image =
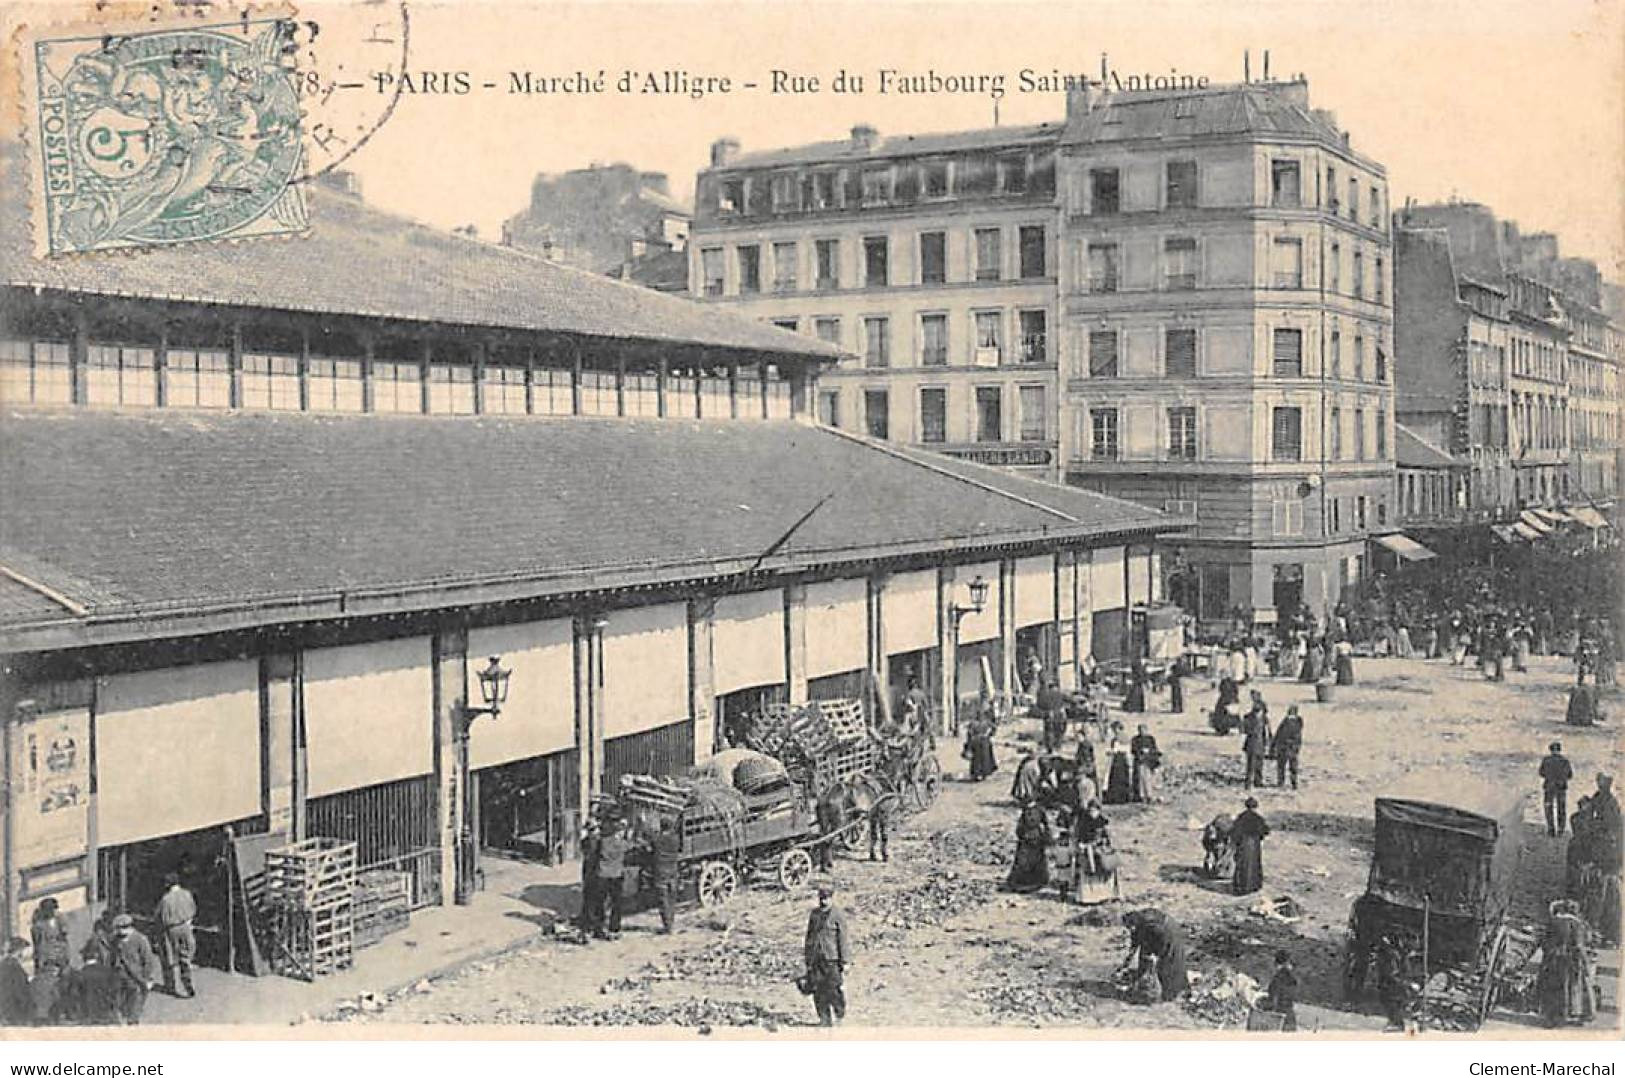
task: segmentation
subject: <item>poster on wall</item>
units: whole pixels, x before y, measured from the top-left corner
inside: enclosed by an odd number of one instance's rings
[[[19,722],[15,729],[12,759],[13,804],[15,813],[15,854],[19,867],[32,867],[84,856],[87,847],[90,782],[89,712],[83,708],[44,713]]]

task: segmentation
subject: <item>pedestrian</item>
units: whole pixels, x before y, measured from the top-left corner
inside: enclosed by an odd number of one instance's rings
[[[1244,718],[1242,723],[1245,769],[1244,788],[1250,789],[1263,786],[1263,765],[1268,751],[1270,736],[1267,705],[1257,690],[1252,693],[1252,708]]]
[[[1553,741],[1549,746],[1549,753],[1540,763],[1539,774],[1542,781],[1544,810],[1549,837],[1556,837],[1564,834],[1567,826],[1567,787],[1573,776],[1572,766],[1563,754],[1561,742]]]
[[[1108,769],[1106,786],[1102,801],[1107,804],[1125,804],[1133,801],[1133,790],[1131,766],[1128,752],[1114,736],[1107,747]]]
[[[1130,751],[1133,767],[1132,775],[1133,799],[1138,802],[1152,802],[1156,800],[1156,775],[1161,763],[1161,754],[1154,736],[1149,733],[1146,725],[1142,724],[1137,727],[1137,732],[1130,742]]]
[[[1232,885],[1233,894],[1240,895],[1253,893],[1261,889],[1263,880],[1262,855],[1262,841],[1270,832],[1267,822],[1257,813],[1258,801],[1252,797],[1247,797],[1244,803],[1244,811],[1237,815],[1232,826],[1232,838],[1235,864]]]
[[[1124,711],[1130,713],[1140,713],[1146,710],[1147,669],[1142,658],[1137,656],[1131,661],[1129,683],[1122,706]]]
[[[992,736],[993,730],[990,718],[978,714],[971,719],[967,727],[966,738],[962,754],[968,762],[970,781],[979,782],[997,771],[997,763],[994,752]]]
[[[1408,625],[1400,624],[1396,632],[1396,657],[1408,659],[1414,656],[1413,643]]]
[[[34,1021],[40,1025],[54,1021],[62,980],[70,969],[68,932],[59,915],[59,902],[53,897],[47,897],[40,902],[31,919],[30,935],[34,958],[34,974],[31,984],[34,1006]]]
[[[602,894],[599,871],[602,836],[601,826],[596,817],[591,817],[584,828],[581,843],[582,862],[581,905],[578,915],[578,926],[583,944],[601,932]]]
[[[1378,992],[1389,1030],[1403,1030],[1407,1023],[1411,991],[1409,948],[1392,933],[1384,933],[1377,944],[1376,963]]]
[[[130,913],[120,913],[114,918],[115,941],[114,960],[116,1013],[120,1024],[135,1025],[140,1023],[147,997],[162,975],[160,964],[146,936],[136,930]]]
[[[680,884],[681,840],[676,827],[676,821],[671,817],[662,817],[658,832],[652,841],[650,851],[653,883],[658,901],[663,933],[670,934],[675,927],[676,905]]]
[[[1276,764],[1278,788],[1284,786],[1289,775],[1292,787],[1295,791],[1299,786],[1299,757],[1301,752],[1303,735],[1303,721],[1298,705],[1290,705],[1274,735],[1272,745]]]
[[[1095,744],[1086,731],[1082,731],[1080,735],[1075,753],[1075,762],[1081,776],[1085,776],[1098,790],[1099,784],[1099,776]]]
[[[1012,799],[1019,805],[1025,805],[1034,799],[1037,794],[1041,775],[1036,751],[1028,747],[1014,777],[1011,792]]]
[[[29,978],[23,964],[28,955],[30,944],[24,938],[15,936],[10,938],[5,947],[4,958],[0,960],[0,1024],[12,1027],[33,1025],[34,1020],[33,997]]]
[[[604,912],[600,917],[600,938],[618,939],[621,931],[624,908],[625,870],[629,844],[624,831],[624,822],[617,817],[607,822],[598,850],[598,872]]]
[[[868,823],[869,859],[872,863],[876,858],[876,850],[878,845],[881,861],[890,863],[888,845],[892,814],[897,800],[895,795],[881,794],[876,800],[869,813]]]
[[[1171,713],[1182,714],[1185,709],[1184,678],[1186,671],[1184,654],[1174,660],[1169,670],[1167,677],[1169,692],[1169,709]]]
[[[825,840],[816,847],[816,855],[820,869],[826,873],[833,870],[834,852],[837,840],[834,836],[844,831],[847,825],[845,797],[841,786],[830,786],[818,799],[815,810],[820,831]]]
[[[1130,934],[1130,950],[1124,964],[1126,968],[1137,956],[1139,960],[1139,976],[1154,970],[1160,982],[1160,999],[1166,1002],[1179,998],[1189,987],[1183,930],[1158,908],[1152,907],[1125,913],[1122,919]]]
[[[159,931],[159,943],[163,966],[166,991],[178,997],[195,998],[192,973],[196,947],[194,924],[197,910],[193,894],[184,887],[178,874],[171,873],[166,877],[167,889],[157,905],[154,919]]]
[[[1052,676],[1044,678],[1044,683],[1036,694],[1035,709],[1041,718],[1043,731],[1043,745],[1046,751],[1053,751],[1059,748],[1065,736],[1067,700]]]
[[[818,888],[818,904],[809,914],[804,953],[807,979],[810,983],[816,1011],[821,1024],[827,1026],[839,1024],[845,1017],[844,972],[850,961],[850,941],[843,914],[833,903],[833,885],[823,882]]]
[[[112,1025],[120,1022],[118,1006],[120,976],[116,969],[117,939],[112,927],[112,918],[104,914],[97,923],[98,938],[94,937],[83,949],[83,965],[69,974],[63,994],[62,1011],[64,1020],[75,1025]]]
[[[1282,1032],[1297,1032],[1295,1004],[1299,983],[1288,952],[1279,949],[1275,954],[1273,974],[1268,984],[1263,1009],[1282,1015]]]
[[[1019,816],[1016,831],[1017,847],[1006,883],[1006,889],[1020,893],[1032,893],[1040,890],[1050,882],[1048,851],[1054,840],[1053,833],[1045,810],[1037,803],[1026,805]]]
[[[1537,978],[1537,989],[1542,1017],[1548,1027],[1576,1026],[1590,1023],[1595,1017],[1593,977],[1587,948],[1589,933],[1576,902],[1560,898],[1550,905],[1550,920],[1541,943],[1542,961]]]
[[[1354,684],[1353,645],[1345,636],[1339,639],[1333,647],[1333,651],[1335,674],[1335,683],[1340,686],[1350,686]]]

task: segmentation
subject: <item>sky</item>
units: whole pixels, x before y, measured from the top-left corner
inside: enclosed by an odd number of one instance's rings
[[[533,175],[616,161],[669,174],[675,194],[686,199],[716,137],[732,134],[747,151],[843,137],[858,122],[895,134],[991,126],[994,101],[984,93],[881,94],[876,81],[881,68],[964,76],[1002,74],[1007,82],[998,117],[1005,125],[1062,119],[1064,95],[1019,91],[1020,69],[1099,74],[1102,53],[1119,74],[1180,72],[1239,82],[1247,50],[1257,77],[1267,48],[1274,76],[1307,75],[1312,106],[1333,110],[1357,149],[1387,166],[1393,205],[1453,197],[1482,202],[1528,231],[1556,231],[1564,253],[1594,258],[1618,281],[1625,273],[1625,0],[1307,0],[1245,3],[1154,0],[1035,4],[972,0],[895,0],[862,4],[819,2],[542,3],[531,0],[408,0],[407,70],[416,84],[466,71],[468,94],[408,94],[344,165],[359,174],[368,201],[437,226],[476,225],[484,238],[498,239],[502,221],[525,206]],[[399,62],[394,46],[357,47],[401,2],[301,2],[298,17],[316,22],[315,65],[330,75],[337,56],[348,55],[369,71],[341,73],[362,86],[311,110],[353,136],[371,128],[388,99],[370,75]],[[735,90],[701,97],[614,93],[616,76],[627,69],[729,77]],[[610,85],[596,94],[513,94],[506,91],[512,71],[538,78],[603,70]],[[767,92],[773,68],[820,77],[822,93],[793,95]],[[861,94],[831,93],[830,81],[840,68],[866,77]]]

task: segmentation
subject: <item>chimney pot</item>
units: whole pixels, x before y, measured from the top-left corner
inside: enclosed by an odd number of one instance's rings
[[[866,151],[871,150],[876,146],[879,140],[879,134],[876,128],[868,124],[859,124],[852,127],[850,132],[852,144],[854,148]]]
[[[1068,121],[1085,116],[1097,105],[1099,96],[1093,83],[1086,79],[1081,79],[1075,84],[1069,84],[1066,94],[1065,114]]]
[[[740,143],[737,138],[730,136],[725,136],[714,141],[711,147],[711,167],[720,167],[732,163],[738,156],[740,149]]]

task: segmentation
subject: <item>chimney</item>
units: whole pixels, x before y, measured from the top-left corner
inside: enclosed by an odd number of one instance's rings
[[[1307,81],[1302,79],[1296,79],[1291,81],[1274,83],[1270,88],[1287,102],[1305,110],[1309,109],[1309,99]]]
[[[858,124],[851,128],[851,144],[854,149],[867,152],[873,150],[879,142],[879,131],[870,124]]]
[[[713,168],[725,166],[733,162],[738,156],[740,149],[740,143],[737,138],[730,136],[725,136],[714,141],[711,147],[711,164]]]
[[[1068,122],[1084,117],[1098,104],[1100,96],[1094,83],[1086,78],[1080,77],[1075,81],[1069,79],[1067,83],[1065,115]]]

